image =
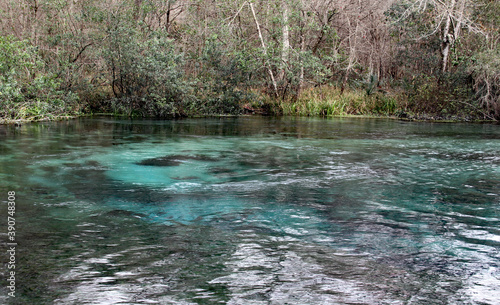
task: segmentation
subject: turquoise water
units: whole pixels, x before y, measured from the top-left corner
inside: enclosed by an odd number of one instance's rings
[[[6,267],[1,270],[2,280],[0,303],[25,304],[500,304],[500,125],[414,123],[377,119],[245,118],[178,119],[174,121],[94,119],[0,127],[1,232],[5,246],[6,234],[7,191],[16,191],[17,274],[15,299],[7,298]]]

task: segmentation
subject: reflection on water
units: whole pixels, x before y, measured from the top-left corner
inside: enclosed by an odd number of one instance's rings
[[[0,127],[0,165],[1,191],[15,190],[18,195],[18,294],[15,300],[5,298],[6,290],[3,286],[1,301],[16,304],[462,304],[496,304],[500,302],[500,225],[500,127],[493,125],[406,123],[386,120],[261,118],[196,119],[173,121],[98,119]],[[0,225],[6,227],[4,216]]]

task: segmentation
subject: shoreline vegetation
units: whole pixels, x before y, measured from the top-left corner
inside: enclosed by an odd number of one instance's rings
[[[498,120],[491,120],[478,118],[474,118],[470,116],[461,116],[453,115],[445,117],[425,114],[411,114],[403,113],[403,116],[399,115],[373,114],[343,114],[321,115],[308,114],[304,115],[298,114],[271,114],[265,113],[263,109],[253,109],[249,111],[244,107],[244,112],[240,114],[213,114],[205,115],[201,114],[178,117],[152,117],[132,116],[124,114],[110,113],[90,113],[73,115],[50,116],[38,118],[10,119],[0,118],[0,125],[14,125],[19,126],[30,123],[45,122],[67,121],[80,118],[105,117],[136,119],[164,119],[164,120],[189,118],[232,117],[272,116],[277,117],[306,117],[329,118],[347,118],[370,119],[386,119],[413,122],[449,123],[499,124]]]
[[[0,5],[0,124],[67,119],[95,114],[104,114],[129,117],[173,118],[202,116],[253,115],[334,117],[339,116],[367,116],[414,120],[478,122],[499,122],[500,115],[500,2],[487,0],[390,0],[330,1],[274,0],[270,1],[128,0],[121,1],[109,0],[64,1],[56,0],[8,0]]]
[[[62,113],[57,115],[50,113],[30,114],[15,118],[0,118],[0,124],[12,124],[19,125],[31,122],[56,121],[69,120],[83,117],[104,116],[121,117],[133,119],[146,118],[158,118],[169,119],[195,117],[218,117],[259,116],[283,116],[337,118],[347,117],[356,118],[383,118],[407,121],[452,122],[485,123],[498,123],[497,119],[485,117],[481,110],[475,109],[470,105],[463,112],[423,113],[416,113],[408,109],[408,101],[405,96],[383,92],[367,95],[364,91],[348,89],[340,95],[340,89],[335,87],[320,87],[318,88],[310,88],[303,92],[299,99],[291,100],[281,100],[267,96],[262,96],[253,100],[238,104],[229,112],[222,112],[202,113],[195,111],[188,113],[175,113],[159,117],[153,115],[149,116],[141,114],[140,111],[122,112],[118,111],[100,112],[75,112],[67,114]]]
[[[453,113],[416,113],[406,110],[407,101],[402,101],[396,97],[384,93],[371,96],[364,96],[363,92],[349,91],[341,96],[317,97],[326,91],[337,94],[339,88],[317,89],[312,89],[298,100],[290,101],[271,99],[269,97],[239,105],[237,109],[229,113],[201,113],[197,112],[167,115],[162,117],[154,116],[145,116],[138,113],[102,112],[78,112],[55,115],[51,113],[45,113],[37,115],[26,115],[16,118],[0,118],[0,125],[12,124],[19,125],[32,122],[59,121],[70,120],[85,117],[103,116],[120,117],[133,119],[150,118],[174,119],[179,118],[262,116],[282,116],[336,118],[382,118],[406,121],[451,122],[484,123],[498,123],[497,119],[484,117],[480,110],[475,113],[469,108],[471,112]]]

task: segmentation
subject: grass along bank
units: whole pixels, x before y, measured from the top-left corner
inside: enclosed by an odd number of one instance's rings
[[[395,115],[397,111],[404,108],[404,103],[400,102],[400,97],[396,96],[398,95],[379,92],[368,95],[364,90],[345,90],[342,94],[339,88],[331,86],[322,86],[304,90],[298,98],[285,100],[266,100],[265,103],[269,103],[272,114],[285,115],[312,116],[332,116],[355,115],[381,115],[388,116]]]
[[[492,117],[488,116],[480,109],[470,103],[458,102],[454,99],[440,99],[436,96],[433,102],[435,106],[430,106],[424,110],[420,107],[421,95],[410,95],[406,92],[394,90],[379,90],[369,93],[365,90],[348,88],[342,93],[339,87],[332,86],[320,86],[303,90],[298,98],[292,99],[274,99],[263,97],[261,104],[261,110],[255,110],[256,113],[262,112],[272,115],[313,116],[350,116],[391,117],[406,120],[455,122],[459,121],[466,122],[474,122],[495,121]],[[257,102],[252,107],[258,108]]]

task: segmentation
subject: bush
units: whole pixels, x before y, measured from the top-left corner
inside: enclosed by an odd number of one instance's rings
[[[173,41],[166,37],[164,33],[153,32],[145,39],[141,39],[141,34],[129,25],[117,21],[117,25],[112,23],[108,29],[110,39],[102,54],[106,64],[106,73],[114,96],[111,105],[115,112],[132,116],[142,116],[147,117],[152,116],[161,117],[185,115],[185,103],[191,85],[184,80],[182,71],[183,65],[183,55],[175,50]]]
[[[252,74],[257,68],[257,63],[250,53],[244,47],[240,50],[228,50],[227,46],[217,41],[217,36],[207,39],[202,50],[202,56],[198,59],[194,59],[198,64],[199,70],[196,87],[196,94],[200,99],[201,104],[198,111],[204,114],[240,114],[242,110],[242,105],[251,102],[255,97],[250,89],[254,83],[252,80]]]
[[[64,91],[60,89],[60,82],[55,75],[47,71],[45,63],[42,60],[35,47],[31,46],[27,41],[18,40],[12,37],[6,37],[0,36],[0,117],[7,119],[25,119],[29,120],[55,117],[55,116],[75,114],[79,112],[79,107],[76,94],[68,90]]]
[[[474,82],[474,89],[478,100],[479,106],[483,108],[486,116],[500,121],[500,49],[495,50],[491,50],[481,53],[477,57],[477,61],[471,66],[470,70],[473,76]]]
[[[422,74],[412,79],[406,83],[405,91],[408,95],[408,104],[405,110],[419,114],[426,114],[436,118],[445,118],[457,117],[468,118],[472,116],[477,116],[477,109],[473,105],[471,92],[472,86],[469,76],[461,70],[457,70],[452,73],[444,73],[438,76],[433,76]]]

